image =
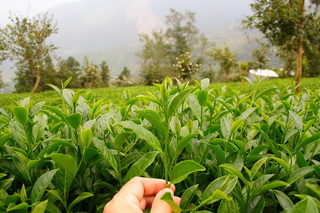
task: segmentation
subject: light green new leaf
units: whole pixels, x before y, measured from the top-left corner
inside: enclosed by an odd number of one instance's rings
[[[294,149],[294,151],[296,151],[303,147],[307,146],[308,144],[315,141],[320,139],[320,133],[319,133],[312,135],[312,136],[305,139],[297,145]]]
[[[256,194],[261,194],[271,189],[283,186],[289,187],[290,185],[287,183],[283,181],[277,180],[275,180],[270,183],[264,185],[261,189],[256,192]]]
[[[77,172],[77,164],[73,157],[67,154],[55,153],[49,155],[45,155],[45,157],[52,158],[55,163],[61,168],[65,170],[69,175],[69,178],[72,179],[76,176]]]
[[[281,191],[277,190],[273,190],[273,191],[277,198],[280,204],[285,211],[288,212],[293,206],[294,205],[290,199],[286,194]]]
[[[167,111],[169,118],[173,115],[179,106],[187,97],[191,91],[191,89],[186,89],[188,90],[184,90],[176,95],[169,103],[168,106]]]
[[[179,141],[177,145],[177,147],[175,153],[175,159],[179,158],[178,157],[181,153],[185,147],[190,141],[193,138],[198,135],[197,133],[193,133],[191,134],[190,134],[184,137],[180,140]]]
[[[239,129],[240,127],[244,122],[244,119],[239,119],[235,121],[234,121],[231,126],[230,134],[233,134],[236,130],[237,132],[238,127]]]
[[[268,160],[268,157],[264,157],[266,158],[263,158],[259,160],[255,163],[251,169],[251,181],[253,178],[259,170],[264,163]]]
[[[51,182],[55,174],[58,170],[59,169],[55,169],[47,172],[39,177],[35,183],[32,189],[31,194],[31,202],[34,203],[40,201],[40,200],[44,193],[47,188]]]
[[[162,200],[168,203],[171,207],[173,211],[173,213],[181,213],[182,210],[180,208],[174,201],[170,192],[167,192],[159,199]]]
[[[114,147],[118,150],[120,150],[122,146],[125,141],[132,133],[133,132],[122,132],[117,135],[116,136],[114,140]]]
[[[184,180],[189,174],[199,171],[205,171],[205,167],[202,166],[194,161],[190,160],[185,160],[175,165],[175,166],[171,172],[170,173],[170,181],[173,185],[174,184],[178,183]]]
[[[232,174],[237,176],[240,179],[247,185],[249,184],[248,181],[246,181],[243,175],[234,165],[230,164],[223,164],[218,166],[221,167],[225,169]]]
[[[282,159],[280,158],[274,157],[270,157],[270,159],[272,159],[276,161],[283,167],[287,174],[291,174],[290,168],[289,164]]]
[[[118,172],[118,165],[114,155],[113,154],[110,149],[106,146],[105,142],[95,137],[94,136],[93,141],[94,145],[98,150],[101,154],[103,158],[104,159],[108,162],[115,171]]]
[[[203,193],[201,199],[204,200],[205,200],[210,197],[213,193],[215,191],[219,189],[226,194],[229,194],[234,188],[238,182],[238,180],[237,176],[233,175],[230,175],[226,176],[220,177],[211,182],[207,187]]]
[[[66,116],[66,119],[72,128],[73,127],[75,129],[77,129],[80,125],[82,121],[82,115],[79,113],[75,113],[73,114],[72,114],[68,116]]]
[[[231,132],[231,124],[230,120],[225,117],[224,116],[221,120],[221,129],[223,137],[227,140],[229,139]]]
[[[123,122],[117,123],[125,128],[132,129],[135,134],[140,138],[144,140],[152,147],[158,151],[162,152],[161,146],[159,140],[148,130],[142,126],[134,123],[135,122],[129,121],[125,121]]]
[[[318,207],[317,206],[313,199],[309,196],[295,204],[288,213],[319,213]]]
[[[289,112],[289,116],[293,121],[295,125],[299,132],[302,132],[303,130],[303,122],[301,117],[293,111],[290,110]]]
[[[149,152],[144,155],[136,162],[131,166],[124,179],[123,178],[124,182],[130,181],[129,180],[132,178],[136,176],[140,176],[152,163],[155,159],[155,158],[158,153],[158,152],[153,151],[155,152]]]
[[[199,92],[198,90],[197,96],[198,102],[200,106],[204,107],[206,104],[208,97],[208,91],[206,90],[200,90]]]
[[[206,79],[203,79],[200,81],[201,85],[201,89],[203,90],[207,89],[210,84],[210,79],[208,78],[204,78]]]
[[[49,200],[46,200],[39,203],[39,204],[34,207],[31,213],[43,213],[45,212],[48,201]]]
[[[153,110],[149,109],[145,109],[141,110],[136,110],[135,112],[139,114],[141,116],[146,119],[158,130],[161,135],[165,135],[166,133],[166,129],[162,122],[161,121],[160,116],[159,118],[159,113]]]
[[[81,133],[81,140],[85,147],[88,148],[91,146],[93,136],[92,129],[90,128],[88,129],[82,130]]]
[[[6,212],[10,213],[11,212],[27,212],[28,206],[29,205],[25,202],[21,202],[23,203],[19,203],[18,205],[13,204],[15,203],[10,203],[7,208],[6,211]]]
[[[23,125],[27,123],[29,118],[28,115],[28,110],[24,107],[15,107],[14,109],[13,107],[13,112],[15,117],[19,122],[19,123],[23,124]]]
[[[287,182],[291,185],[297,180],[302,177],[314,171],[314,168],[310,166],[306,167],[300,168],[293,172],[291,176],[289,178]]]
[[[74,200],[73,201],[68,207],[68,208],[67,212],[71,212],[72,208],[77,204],[83,200],[93,196],[95,196],[91,193],[87,192],[83,192]]]

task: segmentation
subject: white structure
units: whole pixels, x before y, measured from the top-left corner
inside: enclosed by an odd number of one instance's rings
[[[263,69],[259,69],[255,70],[251,69],[250,71],[249,69],[249,73],[248,78],[253,81],[257,80],[256,79],[255,75],[259,77],[260,78],[268,77],[267,78],[267,79],[272,78],[276,78],[280,76],[274,71],[272,70]]]

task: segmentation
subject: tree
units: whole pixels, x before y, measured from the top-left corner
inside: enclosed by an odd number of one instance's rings
[[[180,80],[183,82],[185,82],[187,80],[191,80],[193,75],[203,68],[202,67],[201,64],[198,64],[191,61],[191,57],[190,52],[186,51],[187,52],[183,52],[180,56],[176,58],[176,63],[172,66],[174,66],[175,70],[179,76]]]
[[[253,15],[247,16],[244,25],[247,28],[255,28],[262,32],[272,45],[282,48],[285,48],[290,51],[294,51],[296,56],[296,77],[295,81],[296,85],[300,85],[302,74],[302,66],[304,50],[304,46],[310,44],[311,38],[315,31],[319,31],[319,29],[314,29],[319,21],[317,13],[318,9],[319,1],[312,1],[313,6],[312,6],[306,10],[306,0],[255,0],[255,3],[251,4],[251,7],[253,11]],[[300,92],[300,87],[297,87],[296,92]]]
[[[56,48],[53,44],[47,45],[45,42],[47,38],[53,34],[58,32],[56,25],[53,21],[52,17],[48,17],[46,13],[43,17],[39,16],[36,18],[22,18],[17,16],[13,17],[9,17],[11,23],[1,30],[3,46],[5,46],[4,50],[6,53],[6,57],[12,60],[16,61],[17,72],[17,76],[16,80],[19,85],[18,88],[22,88],[17,92],[27,92],[25,91],[37,92],[44,69],[44,59]]]
[[[151,85],[154,83],[159,83],[163,81],[166,75],[170,75],[171,67],[170,58],[168,58],[168,54],[170,51],[171,45],[167,41],[163,32],[161,31],[158,32],[154,31],[151,36],[144,34],[140,35],[140,39],[144,44],[143,50],[136,54],[141,59],[140,66],[140,74],[144,79],[146,85]]]
[[[227,46],[223,47],[225,48],[216,48],[211,52],[209,52],[209,55],[220,65],[220,69],[219,73],[222,78],[222,79],[229,80],[235,80],[237,73],[238,75],[239,67],[238,62],[235,54],[231,52],[230,48]]]
[[[116,81],[117,86],[129,86],[133,84],[130,81],[131,75],[130,70],[126,67],[124,67],[124,68],[120,74],[117,79],[117,83]]]
[[[148,85],[161,82],[166,76],[176,76],[172,65],[176,62],[176,58],[185,52],[192,52],[192,55],[200,61],[204,61],[204,52],[209,43],[203,34],[200,40],[199,37],[199,32],[195,25],[195,13],[187,11],[185,13],[181,13],[173,9],[170,9],[170,14],[166,16],[166,30],[153,31],[152,35],[142,34],[140,35],[140,39],[144,44],[143,50],[136,55],[141,59],[140,66],[140,72],[145,81]],[[199,50],[199,55],[197,58],[197,50]],[[200,47],[197,49],[197,44]]]
[[[68,86],[71,88],[81,88],[81,82],[79,78],[80,74],[81,75],[80,62],[73,57],[71,56],[66,59],[62,59],[59,63],[58,75],[58,79],[63,82],[69,78],[71,77],[73,79],[69,82]]]
[[[252,50],[251,55],[252,59],[252,64],[254,69],[265,69],[269,65],[270,59],[269,57],[270,53],[270,47],[268,44],[260,43],[259,41],[260,46],[259,47]]]
[[[101,80],[101,84],[100,86],[104,87],[108,87],[110,82],[110,71],[106,61],[102,61],[100,65],[100,70]]]
[[[1,90],[4,86],[4,83],[2,77],[2,72],[0,69],[0,88]]]
[[[90,63],[88,58],[86,56],[85,59],[85,64],[83,67],[83,72],[80,77],[81,83],[82,83],[82,87],[87,88],[96,88],[100,85],[101,77],[100,79],[100,74],[98,70],[98,66]]]

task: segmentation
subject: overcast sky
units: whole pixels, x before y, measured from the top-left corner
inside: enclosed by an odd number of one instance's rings
[[[10,16],[10,12],[17,15],[28,16],[26,15],[33,16],[41,12],[45,12],[50,8],[63,4],[76,1],[81,1],[79,0],[0,0],[0,25],[5,25],[8,21],[8,17]]]

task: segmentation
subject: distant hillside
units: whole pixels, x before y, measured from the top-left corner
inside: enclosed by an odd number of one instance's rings
[[[164,28],[165,16],[169,14],[169,9],[172,8],[182,12],[188,10],[196,13],[196,24],[201,33],[205,33],[207,36],[218,44],[228,43],[239,55],[240,60],[245,60],[254,44],[248,44],[246,36],[240,29],[241,25],[241,21],[250,11],[249,5],[253,0],[214,0],[203,0],[199,1],[189,0],[93,0],[82,0],[62,5],[49,10],[49,14],[53,14],[60,32],[49,39],[59,48],[55,53],[63,58],[70,56],[75,56],[81,63],[86,55],[92,62],[97,63],[106,60],[111,70],[111,75],[117,76],[122,70],[124,66],[127,66],[131,72],[137,74],[138,66],[138,59],[134,54],[141,49],[142,45],[139,40],[138,33],[149,33],[154,29]],[[15,75],[9,69],[8,62],[1,65],[0,69],[4,70],[3,75],[7,78],[11,78]]]

